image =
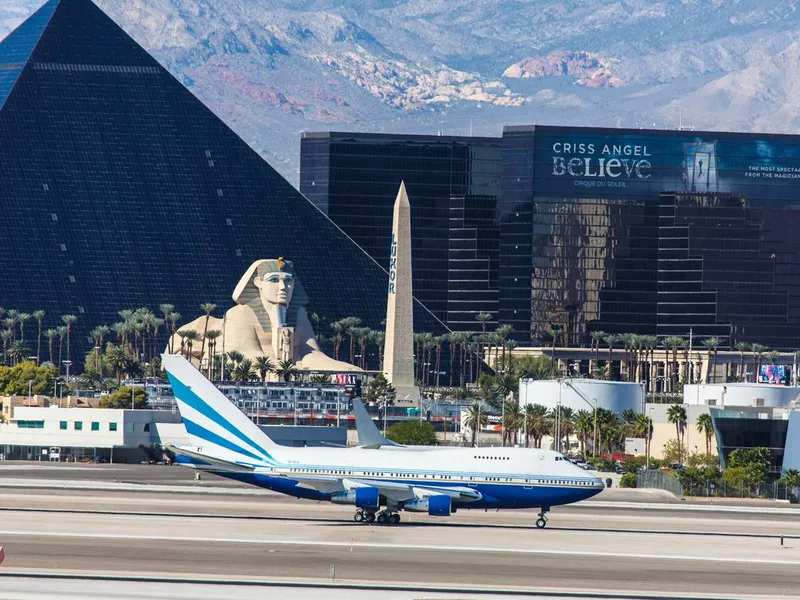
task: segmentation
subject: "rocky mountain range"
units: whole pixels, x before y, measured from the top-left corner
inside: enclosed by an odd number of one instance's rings
[[[789,132],[800,131],[800,34],[799,0],[414,0],[95,0],[116,21],[291,181],[298,180],[299,137],[302,130],[352,130],[489,135],[500,135],[503,124],[544,123],[550,124],[671,128],[681,125],[698,129]],[[44,0],[4,0],[0,5],[0,39],[42,4]]]

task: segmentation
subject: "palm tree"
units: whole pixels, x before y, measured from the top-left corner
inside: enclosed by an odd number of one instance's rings
[[[24,323],[32,317],[30,313],[20,312],[18,316],[18,321],[20,329],[20,340],[24,342]]]
[[[615,447],[619,445],[624,438],[624,427],[620,418],[614,413],[609,410],[601,408],[597,408],[597,424],[599,441],[605,443],[606,449],[609,453],[613,451]]]
[[[159,309],[163,316],[163,321],[165,330],[169,330],[169,317],[171,313],[175,310],[175,305],[167,303],[163,303],[159,305]]]
[[[173,311],[168,315],[168,319],[170,322],[171,331],[170,342],[170,354],[174,353],[174,337],[176,332],[176,328],[177,322],[181,319],[181,315],[177,312]]]
[[[58,334],[58,329],[47,329],[44,334],[48,341],[49,349],[49,353],[50,363],[54,365],[54,341]]]
[[[590,373],[599,368],[599,352],[600,344],[604,339],[606,335],[604,331],[598,330],[590,333],[591,339],[591,348],[594,353],[594,363],[595,361],[594,369],[590,369]]]
[[[506,366],[506,341],[513,332],[513,326],[506,324],[498,326],[495,331],[497,338],[499,347],[502,347],[502,352],[501,369],[505,370]]]
[[[763,354],[769,349],[765,346],[760,344],[754,343],[751,347],[751,351],[755,357],[755,361],[753,382],[757,384],[760,371]]]
[[[32,313],[33,318],[37,321],[38,325],[37,347],[37,351],[36,358],[37,365],[40,364],[41,341],[43,328],[43,320],[46,314],[44,310],[37,310]]]
[[[436,339],[431,333],[424,333],[423,347],[425,352],[424,356],[425,360],[424,365],[424,382],[425,386],[430,385],[430,369],[432,362],[432,358],[431,356],[436,346]]]
[[[215,374],[214,369],[215,366],[214,361],[216,346],[216,341],[222,334],[221,330],[208,330],[204,337],[209,341],[209,356],[210,358],[208,362],[209,379],[213,379]]]
[[[359,365],[362,369],[366,368],[366,363],[367,345],[371,331],[371,329],[367,327],[355,327],[351,329],[351,334],[358,344],[360,355]]]
[[[468,410],[464,418],[463,426],[471,431],[471,446],[475,447],[476,445],[478,431],[488,424],[488,417],[478,401],[473,401]]]
[[[271,361],[269,357],[265,356],[261,356],[256,358],[255,362],[255,366],[259,373],[262,382],[266,382],[268,374],[274,370],[274,366]]]
[[[383,370],[383,361],[385,341],[385,331],[381,330],[371,330],[369,336],[369,342],[377,348],[379,364],[378,365],[378,370]]]
[[[341,327],[342,332],[347,334],[349,336],[350,358],[349,362],[354,365],[355,345],[355,337],[353,331],[361,325],[361,319],[354,317],[345,317],[337,322]]]
[[[59,339],[59,344],[58,363],[59,373],[62,368],[63,348],[63,342],[65,337],[67,336],[68,330],[66,326],[60,326],[57,328]]]
[[[705,413],[698,416],[696,422],[696,426],[697,432],[705,435],[706,449],[706,454],[710,454],[711,450],[711,439],[714,433],[712,420],[709,413]]]
[[[7,352],[9,346],[12,342],[12,331],[7,329],[0,332],[0,338],[2,338],[3,344],[3,364],[6,365],[8,356]]]
[[[23,362],[28,359],[29,350],[26,344],[21,339],[12,343],[8,351],[8,355],[12,362],[12,366]]]
[[[275,372],[284,382],[288,382],[295,378],[300,374],[293,361],[289,360],[285,360],[279,362]]]
[[[740,360],[738,372],[739,380],[743,382],[746,381],[745,370],[745,352],[751,351],[751,344],[744,342],[737,342],[735,346],[740,353]]]
[[[250,381],[258,377],[258,375],[254,366],[250,359],[245,358],[234,368],[232,375],[234,381]]]
[[[603,341],[607,344],[608,348],[608,370],[609,380],[611,379],[612,373],[612,367],[611,367],[613,356],[613,348],[618,340],[618,336],[612,334],[605,336]]]
[[[650,419],[647,415],[641,414],[636,414],[629,426],[629,429],[632,437],[645,439],[646,458],[650,456],[650,445],[652,438],[652,424]]]
[[[189,361],[191,361],[193,357],[193,344],[199,337],[199,333],[195,330],[191,329],[185,330],[178,331],[179,335],[180,335],[182,331],[182,337],[186,343],[186,356]]]
[[[677,388],[678,374],[678,370],[677,349],[684,346],[684,340],[679,336],[667,336],[662,343],[667,350],[672,352],[672,359],[670,363],[668,359],[668,364],[671,364],[669,380],[670,380],[670,391],[675,392]]]
[[[19,311],[12,309],[8,309],[6,312],[6,318],[4,322],[8,328],[12,333],[12,342],[16,341],[16,325],[19,319]]]
[[[561,329],[561,324],[551,324],[548,332],[551,338],[552,344],[551,357],[555,363],[555,350]]]
[[[121,382],[122,374],[128,367],[130,360],[128,353],[122,345],[115,346],[110,343],[105,358],[108,364],[115,372],[117,386],[119,386]]]
[[[464,348],[470,336],[469,332],[451,332],[449,335],[451,345],[455,350],[451,352],[454,359],[455,359],[455,353],[460,352],[459,357],[461,358],[451,361],[451,370],[454,369],[453,365],[456,361],[461,365],[459,371],[459,387],[464,388]]]
[[[200,307],[205,314],[204,330],[202,336],[201,353],[200,351],[201,361],[205,354],[205,350],[206,334],[207,334],[210,317],[212,312],[216,309],[217,305],[213,303],[203,303]]]
[[[594,372],[594,378],[600,380],[605,380],[607,381],[611,379],[611,371],[610,364],[605,364],[605,365],[597,367]]]
[[[345,327],[342,321],[337,321],[331,324],[331,330],[333,334],[331,340],[333,347],[334,359],[339,361],[341,343],[344,341]]]
[[[481,323],[481,330],[482,334],[481,343],[481,354],[480,358],[485,362],[486,340],[486,324],[490,321],[492,317],[490,313],[480,312],[475,315],[475,320]]]
[[[186,356],[186,348],[188,340],[187,339],[187,331],[181,330],[176,333],[181,338],[180,347],[180,356]]]
[[[516,437],[517,432],[524,424],[524,417],[519,402],[512,398],[505,401],[502,419],[502,428],[503,432],[502,439],[502,445],[505,446],[507,442],[512,444]]]
[[[447,344],[449,348],[450,359],[449,364],[449,386],[453,387],[454,383],[455,361],[456,344],[453,338],[453,334],[450,332],[441,336],[443,342]]]
[[[569,441],[570,437],[574,432],[574,428],[575,410],[569,407],[561,405],[560,410],[560,433],[565,443],[562,447],[562,451],[569,452]]]
[[[708,383],[712,376],[715,382],[716,379],[715,373],[712,375],[716,367],[717,350],[721,342],[720,338],[715,336],[702,340],[701,344],[706,348],[707,348],[711,356],[711,364],[706,374],[705,383]]]
[[[580,444],[580,450],[581,456],[586,457],[586,445],[589,437],[593,437],[594,433],[594,416],[593,411],[583,409],[576,412],[574,419],[574,429]]]
[[[532,436],[534,439],[534,446],[540,449],[543,437],[548,433],[550,423],[547,415],[548,411],[546,406],[539,404],[527,404],[525,411],[525,421],[526,439]]]
[[[435,381],[434,385],[438,388],[439,384],[441,361],[441,353],[444,336],[435,336],[434,340],[436,356],[435,367]]]
[[[667,416],[668,422],[673,423],[676,427],[676,438],[680,451],[679,457],[683,455],[683,443],[682,439],[687,423],[687,416],[685,407],[681,405],[671,405],[667,412]]]
[[[77,319],[77,316],[70,314],[62,315],[61,318],[66,327],[67,347],[67,362],[71,361],[70,339],[70,335],[73,323],[74,324]]]

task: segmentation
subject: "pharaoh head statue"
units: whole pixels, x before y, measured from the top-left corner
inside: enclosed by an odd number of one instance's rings
[[[295,327],[298,309],[308,302],[308,298],[300,282],[296,279],[292,262],[279,257],[277,260],[263,259],[254,262],[245,273],[234,290],[233,299],[237,304],[246,304],[252,308],[265,330],[271,326],[270,314],[277,315],[278,325]]]

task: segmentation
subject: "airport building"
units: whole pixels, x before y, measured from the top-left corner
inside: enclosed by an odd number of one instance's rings
[[[497,208],[501,190],[501,150],[499,138],[329,132],[309,133],[301,136],[300,191],[384,268],[388,269],[392,226],[392,209],[401,180],[405,185],[411,202],[413,282],[414,295],[452,330],[475,330],[480,328],[474,317],[479,312],[489,313],[495,322],[498,308],[499,226]]]
[[[0,267],[0,306],[26,311],[46,310],[45,327],[60,325],[61,314],[77,315],[72,334],[72,358],[83,356],[89,347],[88,333],[94,326],[117,322],[119,310],[170,303],[186,318],[198,315],[200,303],[213,302],[221,308],[232,306],[231,291],[253,260],[283,256],[290,260],[310,299],[309,310],[334,320],[347,316],[359,316],[366,326],[377,328],[385,317],[388,273],[290,184],[90,0],[50,0],[0,43],[0,205],[5,216],[0,223],[0,238],[13,241],[14,252],[6,252]],[[418,329],[439,332],[444,328],[423,309],[414,319]]]
[[[54,405],[46,407],[14,407],[8,422],[0,425],[0,453],[5,460],[25,460],[58,461],[84,458],[106,462],[138,462],[142,460],[163,460],[157,446],[187,442],[187,437],[179,414],[167,411],[151,410],[132,410],[70,407],[63,408]]]

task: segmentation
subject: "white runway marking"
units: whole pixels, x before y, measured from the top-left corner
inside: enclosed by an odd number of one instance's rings
[[[63,538],[133,540],[203,543],[220,543],[285,546],[294,547],[307,546],[364,549],[434,551],[485,553],[508,553],[538,555],[583,556],[600,556],[604,558],[678,560],[709,562],[800,566],[800,560],[784,560],[729,557],[719,557],[667,554],[604,552],[580,550],[514,549],[503,548],[453,545],[398,544],[392,543],[350,542],[254,539],[140,535],[132,534],[115,534],[56,532],[36,532],[12,530],[0,530],[0,536],[50,537]]]

